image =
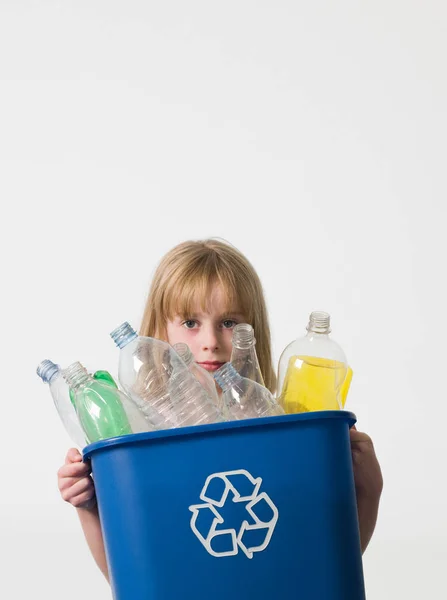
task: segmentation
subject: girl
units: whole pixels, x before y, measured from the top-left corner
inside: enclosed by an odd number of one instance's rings
[[[232,329],[237,323],[244,322],[251,324],[256,334],[258,359],[266,387],[274,392],[276,383],[272,362],[270,332],[263,290],[258,276],[249,261],[234,247],[217,240],[183,242],[167,253],[158,266],[151,287],[143,316],[140,335],[163,339],[172,345],[178,342],[186,342],[198,363],[212,373],[230,359],[232,347]],[[63,499],[76,507],[87,542],[97,564],[108,580],[108,572],[93,482],[88,464],[82,462],[81,454],[74,447],[68,451],[65,462],[58,472],[59,488]],[[350,433],[362,551],[364,552],[374,531],[382,488],[382,476],[371,439],[353,428]]]

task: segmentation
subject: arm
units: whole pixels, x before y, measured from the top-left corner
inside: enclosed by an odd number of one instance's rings
[[[362,553],[364,553],[372,537],[377,521],[380,499],[383,487],[383,479],[379,463],[376,456],[373,443],[370,437],[364,433],[358,432],[354,426],[350,431],[351,447],[357,502],[358,515]]]
[[[103,539],[93,481],[90,474],[91,470],[89,463],[83,463],[81,455],[75,448],[69,450],[64,465],[58,470],[58,480],[60,492],[63,499],[76,507],[81,524],[87,543],[95,561],[105,577],[109,582],[108,570]]]
[[[379,504],[379,499],[373,500],[366,498],[358,498],[357,500],[358,508],[357,506],[358,514],[362,554],[364,553],[369,543],[375,528],[378,514]]]
[[[94,559],[99,568],[107,580],[109,581],[108,569],[107,564],[103,539],[97,505],[92,508],[78,507],[77,511],[86,540]]]

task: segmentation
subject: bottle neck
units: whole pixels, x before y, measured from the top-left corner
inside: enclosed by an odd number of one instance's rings
[[[256,340],[254,336],[254,331],[252,326],[246,323],[242,323],[235,326],[233,332],[232,340],[233,348],[243,350],[247,350],[251,348],[256,344]]]
[[[219,369],[214,373],[214,378],[223,391],[224,392],[231,388],[236,384],[241,381],[242,378],[231,363],[226,363]]]
[[[128,322],[125,322],[111,332],[110,335],[118,348],[121,349],[127,345],[133,340],[138,337],[138,335]]]
[[[93,381],[93,377],[89,374],[84,366],[80,362],[75,362],[64,370],[62,372],[64,378],[71,389],[75,390],[83,386],[89,382]]]
[[[330,338],[328,333],[321,333],[309,330],[308,331],[305,337],[310,340],[319,340],[323,341]]]
[[[312,332],[316,334],[329,334],[331,330],[330,327],[330,316],[328,313],[321,311],[315,311],[310,314],[309,318],[309,322],[307,326],[308,332]]]
[[[173,348],[188,367],[194,362],[194,357],[189,347],[186,343],[182,343],[180,342],[173,345]]]
[[[41,362],[38,366],[36,371],[38,376],[41,377],[42,381],[49,384],[60,374],[61,370],[59,365],[54,363],[50,360],[46,359]]]

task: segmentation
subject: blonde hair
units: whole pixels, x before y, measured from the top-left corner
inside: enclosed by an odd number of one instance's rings
[[[222,287],[227,298],[227,305],[229,309],[237,305],[253,328],[257,339],[256,350],[261,370],[266,387],[273,393],[276,386],[276,379],[272,364],[271,339],[265,300],[261,282],[254,268],[244,255],[231,245],[220,240],[209,239],[197,241],[186,241],[173,248],[161,260],[154,275],[144,311],[140,331],[140,335],[167,340],[166,329],[167,323],[177,315],[189,316],[193,311],[194,304],[199,298],[202,310],[206,310],[212,287],[217,283]]]

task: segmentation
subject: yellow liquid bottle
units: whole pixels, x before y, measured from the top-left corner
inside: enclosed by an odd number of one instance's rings
[[[327,313],[315,312],[310,315],[307,335],[294,341],[285,349],[279,361],[278,384],[278,400],[286,413],[295,413],[325,410],[338,410],[344,407],[352,378],[353,373],[340,346],[329,337],[330,329],[330,317]]]

